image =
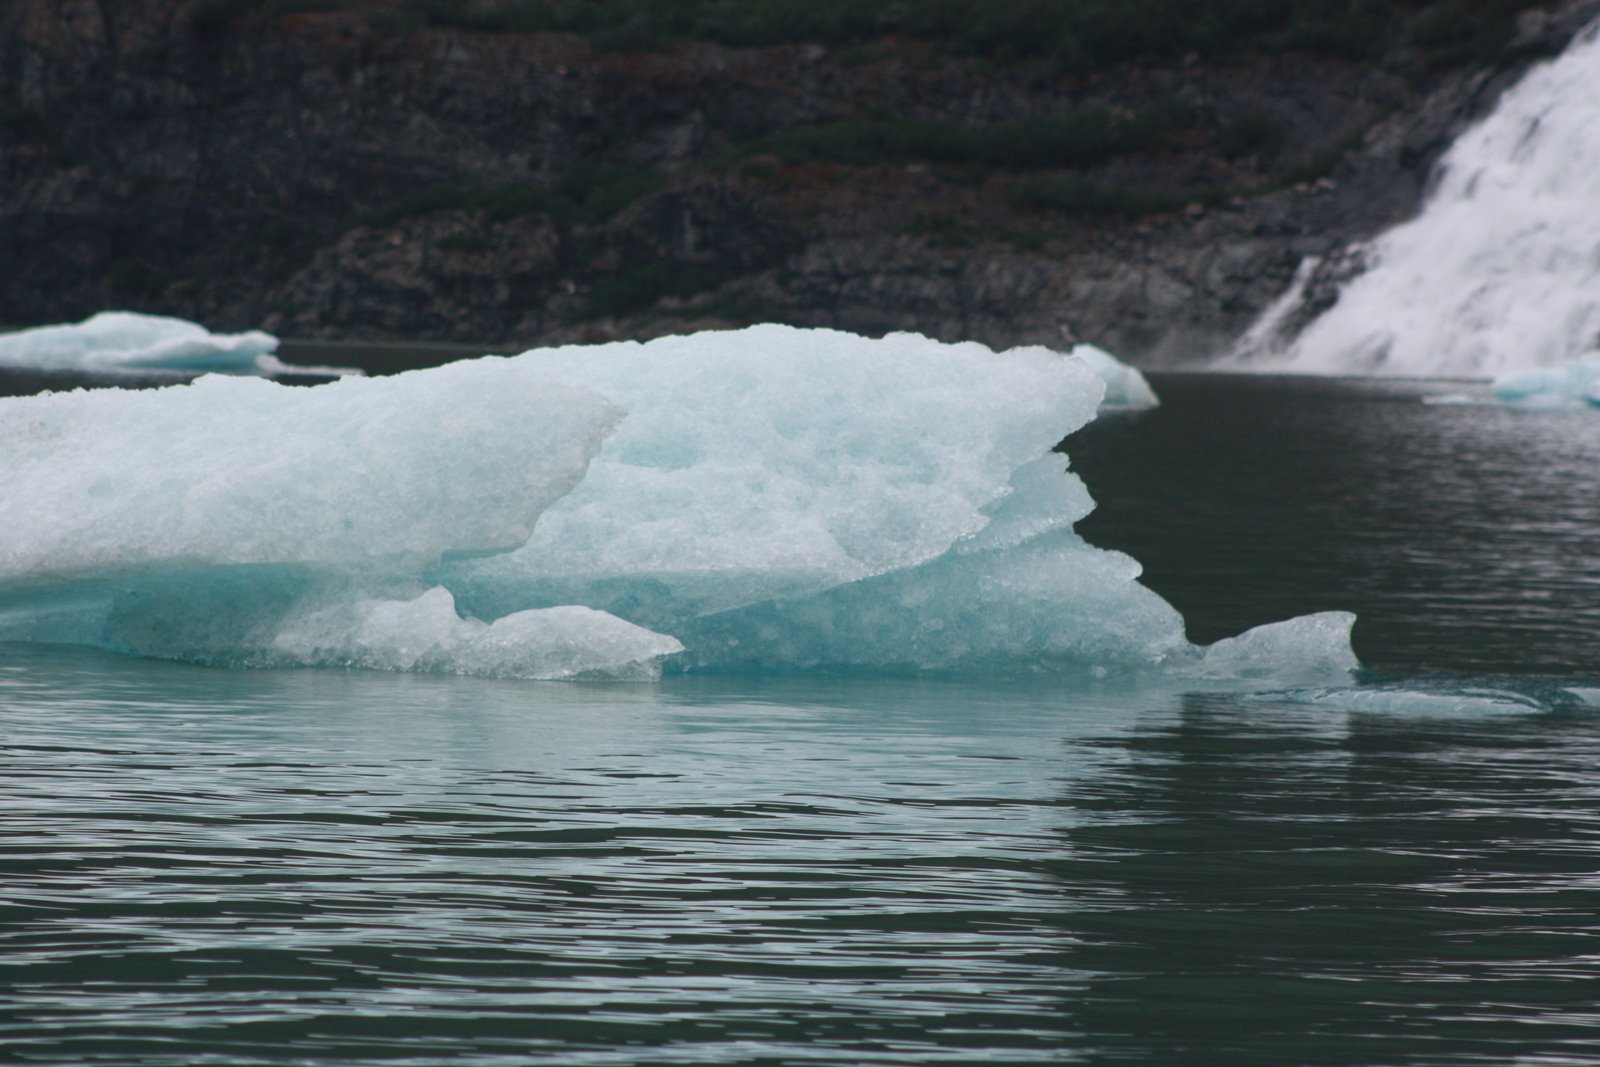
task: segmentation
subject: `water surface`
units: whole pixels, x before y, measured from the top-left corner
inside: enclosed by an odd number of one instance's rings
[[[1595,710],[1591,457],[1600,437],[1593,415],[1422,406],[1414,388],[1168,377],[1160,410],[1100,423],[1066,445],[1103,507],[1085,533],[1146,560],[1150,583],[1184,609],[1199,640],[1312,609],[1358,610],[1357,647],[1392,700],[1356,704],[1338,694],[1217,692],[1020,680],[670,678],[656,685],[534,683],[337,671],[222,671],[43,646],[0,646],[0,1045],[9,1061],[32,1064],[814,1064],[1063,1063],[1400,1065],[1589,1063],[1600,1026],[1600,717]]]
[[[1600,662],[1600,411],[1519,410],[1491,405],[1427,404],[1422,399],[1463,389],[1453,384],[1198,375],[1155,375],[1162,408],[1098,421],[1064,444],[1100,507],[1077,527],[1093,543],[1126,550],[1145,565],[1145,582],[1183,611],[1192,640],[1209,641],[1264,622],[1319,610],[1356,611],[1355,648],[1365,664],[1388,671],[1594,673]]]

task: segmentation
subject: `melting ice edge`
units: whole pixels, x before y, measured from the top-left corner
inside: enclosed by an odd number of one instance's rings
[[[1055,445],[1094,417],[1106,385],[1085,363],[1035,346],[997,354],[979,344],[946,345],[906,333],[873,340],[833,331],[768,326],[648,341],[547,349],[377,379],[346,379],[306,390],[221,375],[155,391],[82,391],[0,400],[0,641],[60,642],[223,666],[346,666],[536,678],[649,677],[668,671],[1053,672],[1251,680],[1341,675],[1355,667],[1348,613],[1327,613],[1274,624],[1204,648],[1187,642],[1179,613],[1139,582],[1136,560],[1086,544],[1072,529],[1094,503]]]

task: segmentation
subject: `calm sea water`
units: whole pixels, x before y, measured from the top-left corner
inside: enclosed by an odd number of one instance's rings
[[[1578,674],[1600,673],[1600,410],[1538,411],[1421,401],[1466,388],[1437,383],[1166,375],[1153,378],[1165,405],[1155,411],[1101,420],[1065,445],[1101,507],[1078,527],[1094,543],[1126,550],[1146,565],[1146,582],[1184,612],[1192,639],[1207,642],[1266,621],[1327,609],[1356,611],[1355,648],[1368,666],[1408,674],[1431,671]]]
[[[1272,697],[1010,683],[746,678],[600,686],[318,671],[226,672],[46,647],[0,647],[0,1059],[29,1064],[904,1064],[1061,1062],[1175,1064],[1591,1064],[1600,1034],[1600,712],[1550,695],[1600,683],[1594,614],[1600,593],[1592,470],[1600,416],[1422,405],[1415,388],[1175,377],[1156,380],[1164,408],[1105,421],[1067,445],[1103,507],[1084,532],[1146,560],[1150,583],[1184,609],[1198,640],[1312,609],[1358,610],[1357,647],[1380,682],[1521,692],[1531,700],[1357,711]]]

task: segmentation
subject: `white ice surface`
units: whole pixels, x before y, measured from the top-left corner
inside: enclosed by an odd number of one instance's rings
[[[1094,416],[1106,386],[1083,362],[1039,348],[1000,353],[901,334],[876,341],[831,331],[765,327],[632,343],[544,350],[378,379],[347,379],[305,390],[219,375],[163,390],[78,392],[0,401],[0,640],[60,640],[221,665],[328,665],[542,677],[646,677],[663,661],[672,670],[1056,671],[1096,677],[1154,672],[1184,678],[1318,676],[1349,667],[1348,622],[1312,616],[1205,650],[1187,642],[1176,610],[1137,582],[1138,562],[1085,544],[1071,528],[1093,503],[1054,445]]]
[[[1359,666],[1350,644],[1350,634],[1356,618],[1351,612],[1323,612],[1256,627],[1235,637],[1220,640],[1201,650],[1199,664],[1191,669],[1196,676],[1223,679],[1269,680],[1282,674],[1306,676],[1319,673],[1331,677],[1347,675]]]
[[[206,376],[191,384],[145,391],[88,390],[0,400],[0,515],[7,517],[0,541],[0,582],[142,567],[287,564],[415,570],[449,552],[502,551],[524,543],[539,513],[579,484],[596,449],[623,413],[599,396],[543,378],[530,365],[478,361],[382,379],[347,378],[317,388],[289,388],[261,379]]]
[[[92,373],[106,375],[162,372],[267,375],[302,372],[332,375],[360,374],[351,368],[300,367],[284,363],[275,356],[280,340],[260,330],[234,334],[215,334],[196,323],[177,318],[121,311],[104,311],[78,323],[45,326],[0,335],[0,368]]]
[[[292,664],[310,663],[361,668],[545,679],[591,678],[638,679],[659,676],[659,657],[682,651],[682,643],[582,605],[523,610],[488,623],[459,616],[449,591],[436,587],[411,600],[360,600],[302,612],[279,626],[266,658]]]
[[[1141,372],[1102,349],[1088,344],[1078,344],[1067,354],[1082,361],[1105,382],[1106,392],[1101,404],[1101,410],[1134,410],[1154,407],[1159,404],[1158,397]]]
[[[927,562],[989,525],[985,508],[1011,493],[1010,475],[1093,417],[1104,386],[1083,364],[1037,347],[998,355],[978,344],[943,345],[909,333],[873,340],[841,332],[765,326],[632,343],[536,350],[519,357],[550,377],[605,395],[629,415],[601,450],[583,484],[545,514],[529,543],[514,553],[453,568],[447,577],[493,613],[511,609],[519,598],[591,603],[588,596],[644,614],[648,626],[783,596],[796,596]]]

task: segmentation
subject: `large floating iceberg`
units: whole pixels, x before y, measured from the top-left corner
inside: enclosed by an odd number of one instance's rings
[[[876,341],[831,331],[771,326],[631,343],[539,350],[380,379],[346,379],[307,390],[217,376],[157,391],[55,394],[0,402],[0,640],[64,641],[220,665],[337,665],[537,677],[640,676],[659,670],[1057,671],[1093,676],[1175,672],[1193,678],[1325,676],[1352,668],[1348,615],[1312,616],[1204,649],[1188,643],[1177,611],[1139,583],[1134,559],[1087,545],[1071,528],[1094,505],[1055,444],[1093,417],[1106,386],[1083,362],[1036,347],[997,354],[977,344],[947,345],[904,333]]]
[[[0,335],[0,368],[100,374],[202,373],[206,372],[258,375],[310,372],[333,375],[356,373],[347,368],[303,368],[283,363],[274,354],[280,342],[273,335],[260,331],[216,335],[195,323],[176,318],[121,311],[105,311],[79,323],[46,326]]]

